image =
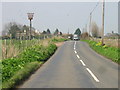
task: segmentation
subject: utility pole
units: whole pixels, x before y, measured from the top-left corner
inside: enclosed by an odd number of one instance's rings
[[[88,35],[90,40],[90,34],[91,28],[91,24],[92,12],[90,14],[90,18],[89,29],[89,34]]]
[[[85,32],[87,32],[87,23],[85,27]]]
[[[103,0],[103,2],[102,6],[103,4],[102,9],[102,41],[101,41],[103,46],[104,42],[104,18],[105,6],[105,1]]]
[[[69,34],[69,27],[68,29],[68,36]]]

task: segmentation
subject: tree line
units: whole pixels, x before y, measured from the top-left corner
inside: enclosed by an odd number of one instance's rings
[[[2,32],[2,38],[5,39],[3,38],[7,39],[11,38],[12,39],[20,39],[21,37],[27,39],[29,38],[30,34],[30,27],[26,25],[22,25],[15,22],[11,22],[9,23],[4,26],[4,30]],[[50,29],[48,28],[47,30],[43,30],[43,32],[37,31],[36,30],[33,26],[32,28],[31,33],[32,38],[38,38],[41,34],[41,36],[45,35],[43,36],[49,35],[47,36],[56,35],[54,36],[62,35],[62,32],[60,31],[56,28],[57,29],[53,32],[55,33],[51,33]]]
[[[9,38],[14,39],[18,39],[22,38],[23,40],[23,38],[28,39],[30,35],[30,29],[29,29],[30,27],[26,25],[22,25],[18,23],[14,22],[11,22],[9,23],[4,26],[4,30],[2,32],[2,38],[6,38],[7,39]],[[101,30],[94,21],[91,25],[90,31],[91,33],[90,35],[87,31],[87,25],[86,27],[82,29],[82,34],[81,31],[78,27],[75,31],[74,34],[78,34],[77,35],[82,37],[83,38],[89,37],[88,36],[97,38],[101,38]],[[51,30],[48,28],[47,30],[43,30],[42,32],[37,31],[36,33],[36,30],[33,26],[32,28],[32,37],[35,38],[39,38],[40,34],[43,38],[43,36],[49,36],[53,35],[57,36],[59,35],[63,35],[63,34],[62,32],[58,30],[58,29],[57,27],[55,31],[51,33]]]

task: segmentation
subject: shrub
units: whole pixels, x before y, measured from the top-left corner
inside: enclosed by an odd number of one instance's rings
[[[14,88],[14,86],[20,82],[22,80],[26,78],[30,75],[30,73],[34,71],[38,68],[39,68],[40,64],[43,64],[41,63],[40,63],[36,61],[34,62],[28,63],[27,66],[26,64],[24,68],[19,70],[13,77],[9,79],[9,82],[4,82],[2,86],[2,88]]]
[[[25,66],[26,65],[29,63],[37,61],[44,61],[48,59],[55,51],[57,49],[56,45],[52,44],[49,44],[49,45],[45,47],[46,46],[38,45],[32,46],[31,48],[27,48],[26,50],[16,57],[3,60],[2,63],[2,82],[6,82],[7,81],[12,77],[16,74],[15,73],[21,69],[23,69]]]

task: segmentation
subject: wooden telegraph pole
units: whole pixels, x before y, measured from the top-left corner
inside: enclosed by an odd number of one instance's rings
[[[103,4],[102,9],[102,42],[101,40],[103,46],[104,44],[104,18],[105,6],[105,1],[103,0],[103,2],[102,6]]]
[[[90,34],[91,28],[91,24],[92,12],[90,14],[90,18],[89,29],[89,35],[88,33],[89,36],[89,40],[90,38]]]

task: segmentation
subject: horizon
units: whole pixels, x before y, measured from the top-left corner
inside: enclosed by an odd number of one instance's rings
[[[33,20],[32,21],[33,27],[40,31],[41,32],[48,29],[48,28],[52,31],[50,32],[54,32],[57,27],[61,32],[66,33],[74,33],[74,32],[78,27],[82,31],[83,27],[84,29],[87,23],[87,32],[89,28],[89,14],[93,9],[96,6],[97,2],[3,2],[2,5],[3,14],[2,12],[3,21],[2,19],[3,29],[4,27],[4,25],[10,22],[15,22],[19,23],[23,25],[28,25],[29,27],[29,21],[27,17],[27,13],[29,12],[33,12],[34,14]],[[118,33],[118,3],[116,2],[106,2],[105,5],[105,34],[110,33],[113,31],[116,33]],[[96,22],[99,28],[101,28],[102,22],[101,24],[102,18],[101,11],[102,13],[102,6],[100,1],[99,4],[97,8],[94,11],[92,15],[92,22]],[[113,8],[110,8],[111,7]]]

